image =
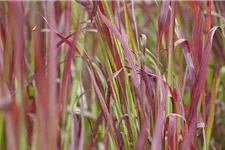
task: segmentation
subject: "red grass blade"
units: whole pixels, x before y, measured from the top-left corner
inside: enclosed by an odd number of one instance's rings
[[[168,133],[168,137],[166,138],[168,143],[168,149],[175,150],[179,149],[178,148],[178,133],[177,124],[178,126],[177,120],[178,118],[181,119],[181,126],[182,140],[186,139],[187,133],[187,123],[184,117],[180,115],[173,113],[169,114],[168,114],[165,119],[165,129]]]
[[[91,21],[93,21],[93,17],[95,17],[95,15],[96,15],[99,3],[99,1],[93,1],[93,7],[90,17]]]
[[[50,149],[57,149],[58,132],[58,125],[59,119],[57,113],[57,100],[58,98],[57,85],[56,81],[58,72],[57,67],[57,52],[56,37],[55,32],[51,30],[48,35],[48,44],[47,48],[48,52],[47,59],[47,82],[48,95],[46,92],[47,99],[45,100],[48,100],[47,105],[47,121],[46,119],[47,131],[51,134],[48,134],[47,139],[47,148]],[[56,29],[55,11],[54,2],[47,2],[46,8],[47,6],[47,18],[53,29]]]
[[[188,123],[189,127],[191,125],[192,119],[196,117],[196,113],[197,105],[199,101],[200,95],[203,88],[206,76],[206,70],[208,66],[208,63],[211,50],[212,45],[213,37],[216,31],[219,27],[213,27],[209,32],[207,35],[206,41],[205,43],[203,57],[202,57],[199,69],[198,75],[194,84],[193,88],[191,92],[191,103],[190,110],[188,116]]]
[[[107,82],[108,82],[112,79],[119,75],[120,73],[123,69],[124,68],[120,68],[120,69],[112,74],[108,77]]]
[[[189,73],[189,77],[190,75],[191,82],[194,82],[196,77],[194,67],[193,61],[191,57],[191,51],[189,43],[185,42],[184,43],[182,42],[181,44],[182,48],[182,52],[184,56],[187,66]],[[183,33],[178,25],[176,25],[176,31],[175,29],[178,38],[181,39],[185,39],[184,35],[183,34]],[[178,44],[177,42],[176,44]]]
[[[75,0],[76,2],[80,4],[84,7],[87,8],[91,8],[90,3],[88,0]]]
[[[51,23],[49,23],[47,19],[42,15],[39,13],[38,13],[44,20],[48,25],[55,33],[61,40],[70,46],[72,50],[74,50],[77,54],[81,55],[80,54],[79,50],[75,47],[73,43],[68,40],[69,37],[73,35],[72,34],[66,37],[66,38],[57,32],[54,27],[52,27]],[[62,42],[60,42],[56,45],[61,45]]]
[[[116,147],[119,148],[118,140],[117,139],[116,130],[113,125],[112,120],[110,116],[109,112],[104,99],[98,86],[95,79],[93,74],[91,70],[89,69],[88,69],[90,74],[92,85],[93,86],[95,91],[98,98],[98,101],[101,108],[101,110],[105,118],[105,119],[109,124],[111,132],[115,141]]]
[[[196,73],[198,70],[199,65],[202,55],[202,51],[203,29],[203,17],[201,13],[202,2],[198,1],[200,2],[196,2],[195,7],[194,19],[193,23],[192,36],[192,53],[193,61],[195,68]]]
[[[135,70],[136,66],[135,68],[136,63],[134,59],[133,60],[132,55],[127,44],[127,43],[119,32],[116,28],[111,22],[108,18],[99,11],[101,18],[103,22],[115,35],[118,39],[119,40],[122,47],[124,51],[124,54],[126,58],[130,64],[132,68],[131,73],[131,77],[133,82],[136,88],[139,84],[137,78],[138,78],[136,68]]]
[[[62,34],[56,33],[59,38],[71,47],[71,49],[75,51],[78,55],[81,55],[79,51],[74,45],[72,42],[71,42],[66,38],[61,35]]]
[[[166,103],[167,91],[165,86],[162,80],[159,80],[161,88],[160,86],[160,89],[162,94],[161,96],[161,100],[159,108],[159,110],[156,120],[154,133],[153,135],[152,148],[150,149],[155,150],[161,149],[162,137],[163,122],[164,118],[163,116],[164,112],[165,104]]]
[[[93,146],[94,140],[97,133],[98,128],[101,124],[103,119],[102,111],[99,115],[97,120],[96,121],[94,128],[92,130],[92,135],[90,136],[88,141],[90,141],[88,143],[87,150],[91,150]]]
[[[212,0],[208,0],[207,3],[207,9],[206,22],[206,30],[207,34],[210,29],[211,27],[211,20],[212,22],[211,17],[211,13],[212,9],[211,11],[212,7]]]
[[[197,124],[196,117],[192,119],[194,120],[192,121],[190,127],[189,125],[189,130],[187,138],[184,140],[181,146],[181,150],[187,150],[191,147],[191,143],[193,139],[193,138],[195,135],[197,126],[195,125]]]
[[[176,129],[177,131],[177,121],[175,116],[171,116],[169,120],[168,127],[168,132],[169,130],[168,135],[168,149],[173,150],[177,150],[178,148],[178,144],[177,146],[178,137]]]
[[[159,61],[160,51],[160,46],[162,41],[162,37],[165,25],[169,11],[169,7],[170,1],[162,1],[160,11],[160,16],[158,22],[158,26],[157,37],[157,41],[156,45],[157,49],[157,57]]]

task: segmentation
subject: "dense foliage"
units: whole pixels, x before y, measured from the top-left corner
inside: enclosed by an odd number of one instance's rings
[[[223,35],[225,18],[225,3],[217,1],[117,1],[75,1],[0,1],[0,150],[30,149],[35,150],[59,150],[107,149],[111,150],[134,149],[140,150],[147,149],[157,150],[164,149],[170,150],[187,149],[210,149],[214,150],[224,149],[225,133],[225,40]]]

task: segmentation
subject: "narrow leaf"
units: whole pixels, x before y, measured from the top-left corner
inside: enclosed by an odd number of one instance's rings
[[[213,80],[213,85],[211,89],[212,89],[211,92],[211,97],[209,105],[209,113],[207,121],[206,136],[207,149],[209,148],[209,144],[212,131],[213,123],[214,123],[215,109],[216,94],[217,90],[216,84],[217,82],[218,70],[217,70]]]

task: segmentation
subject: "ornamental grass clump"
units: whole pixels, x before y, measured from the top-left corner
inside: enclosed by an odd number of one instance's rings
[[[70,1],[0,1],[0,150],[30,149],[35,150],[74,150],[93,149],[126,150],[130,149],[141,150],[145,149],[160,150],[193,150],[198,149],[209,150],[224,149],[225,122],[224,118],[225,110],[225,53],[224,25],[225,17],[225,3],[217,1],[133,1],[93,1],[78,0]]]

